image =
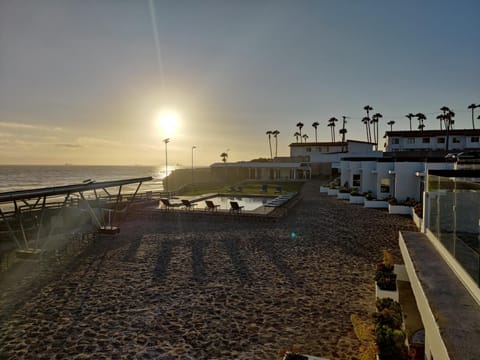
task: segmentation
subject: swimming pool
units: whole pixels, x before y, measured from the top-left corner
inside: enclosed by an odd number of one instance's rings
[[[219,205],[219,209],[228,210],[231,208],[230,201],[236,201],[241,206],[245,207],[241,210],[251,211],[256,209],[262,206],[274,197],[249,196],[215,196],[210,198],[199,201],[197,203],[204,205],[206,200],[211,200],[214,204]]]

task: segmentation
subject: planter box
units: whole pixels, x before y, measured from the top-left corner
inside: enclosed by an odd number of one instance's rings
[[[350,195],[349,198],[349,202],[353,204],[364,204],[365,198],[364,196]]]
[[[397,290],[393,291],[387,290],[381,290],[375,282],[376,292],[376,298],[390,298],[398,302],[399,300],[399,296],[398,287],[397,285]]]
[[[333,189],[329,188],[328,191],[328,195],[333,196],[337,196],[338,192],[338,189]]]
[[[423,232],[423,219],[415,213],[415,210],[412,206],[412,217],[413,221],[417,227],[420,232]]]
[[[340,191],[337,195],[337,199],[345,200],[349,200],[350,194],[348,193],[341,193]]]
[[[329,187],[327,187],[321,186],[320,189],[320,193],[328,193]]]
[[[395,264],[394,265],[394,272],[397,276],[397,280],[409,282],[411,280],[409,280],[405,265]]]
[[[365,198],[364,203],[364,207],[367,208],[373,208],[384,209],[388,209],[388,205],[389,205],[387,201],[377,200],[366,200]]]
[[[410,215],[411,215],[411,211],[412,211],[410,206],[402,205],[393,205],[389,204],[388,207],[390,215],[391,214]]]

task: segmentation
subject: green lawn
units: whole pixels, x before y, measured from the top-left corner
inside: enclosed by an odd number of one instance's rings
[[[273,183],[255,182],[247,182],[241,185],[242,189],[242,194],[264,194],[275,195],[275,191],[276,187],[282,187],[282,193],[295,192],[299,192],[304,183],[302,182],[277,182]],[[208,193],[232,193],[231,189],[232,188],[237,188],[240,186],[238,185],[229,184],[225,186],[207,186],[197,187],[193,190],[184,193],[181,195],[189,196],[193,196],[200,195]],[[262,192],[262,185],[267,185],[267,192]],[[233,193],[241,193],[235,191]]]

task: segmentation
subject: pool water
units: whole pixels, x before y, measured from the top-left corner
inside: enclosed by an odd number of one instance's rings
[[[239,206],[245,206],[242,210],[251,211],[256,209],[262,206],[270,200],[272,200],[272,197],[233,196],[216,196],[197,202],[200,204],[205,205],[205,200],[211,200],[214,204],[219,205],[219,209],[228,210],[231,208],[230,201],[234,201],[238,202]]]

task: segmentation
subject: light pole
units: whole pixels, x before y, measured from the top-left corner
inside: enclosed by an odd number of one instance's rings
[[[192,190],[193,190],[194,180],[194,149],[198,148],[196,146],[192,146],[192,154],[191,159],[192,163],[191,172],[191,178],[192,178],[191,182],[192,186]]]
[[[168,169],[167,146],[168,142],[169,144],[170,138],[167,138],[162,141],[165,143],[165,175],[166,173],[165,180],[165,190],[167,193],[167,197],[169,197],[168,190]]]

